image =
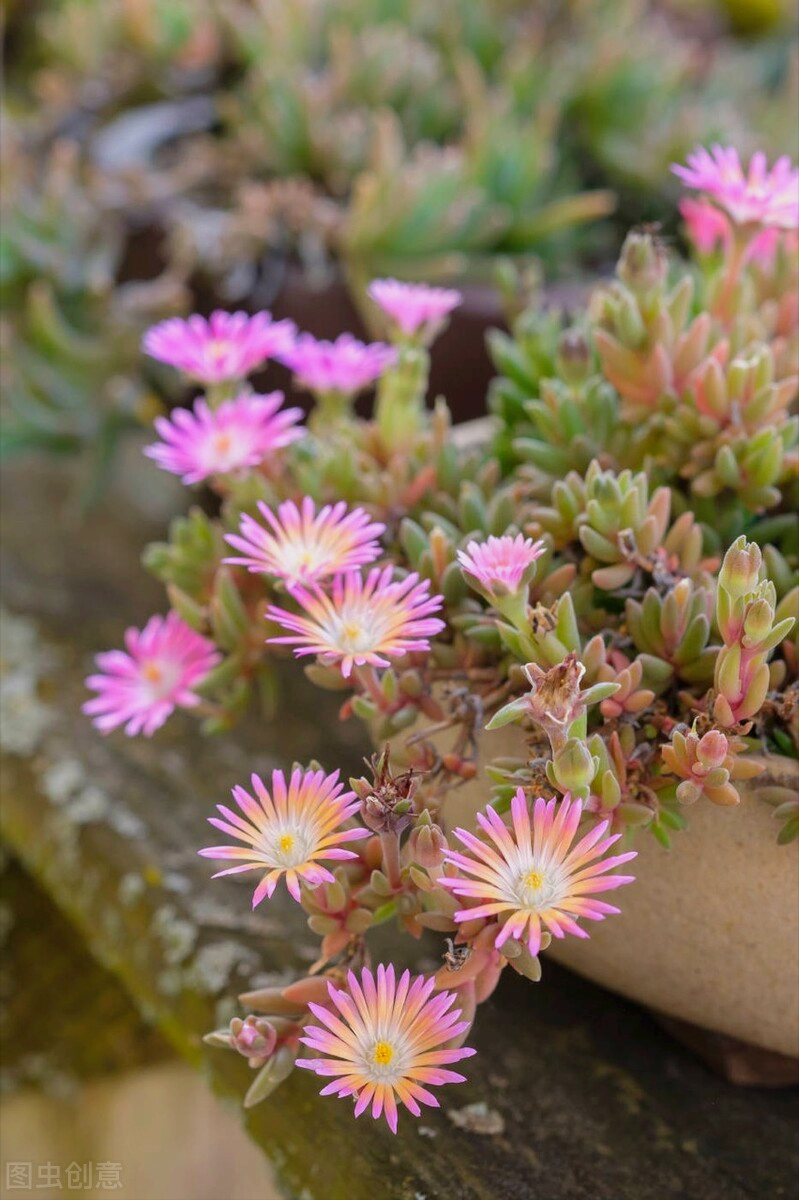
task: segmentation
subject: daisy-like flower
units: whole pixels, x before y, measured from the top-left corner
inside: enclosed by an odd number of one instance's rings
[[[444,621],[429,615],[441,609],[443,597],[429,594],[429,580],[421,581],[415,572],[400,580],[393,580],[393,567],[373,568],[365,578],[355,571],[334,577],[331,596],[314,585],[310,588],[296,587],[292,594],[305,611],[296,614],[272,605],[266,615],[293,633],[268,639],[272,643],[294,645],[296,657],[317,653],[326,665],[338,664],[344,678],[349,678],[354,666],[369,665],[387,668],[390,659],[415,651],[427,651],[430,647],[429,639],[444,628]]]
[[[123,724],[129,737],[142,733],[149,737],[160,727],[177,707],[190,708],[199,703],[199,698],[193,690],[222,659],[211,641],[194,631],[173,611],[165,617],[153,615],[142,630],[130,627],[125,634],[126,651],[114,650],[97,655],[96,661],[101,673],[88,676],[86,685],[99,694],[81,706],[100,732],[107,733]]]
[[[159,417],[153,422],[161,440],[145,448],[144,453],[163,469],[180,476],[185,484],[198,483],[210,477],[257,466],[276,450],[303,436],[303,429],[296,426],[303,414],[299,408],[281,409],[283,393],[277,391],[266,395],[246,393],[213,409],[202,398],[196,401],[192,410],[175,409],[169,418]]]
[[[465,574],[470,577],[490,596],[500,596],[517,592],[524,583],[529,582],[530,572],[529,568],[544,553],[545,543],[541,540],[533,541],[519,533],[515,537],[507,535],[501,537],[491,536],[484,542],[470,541],[465,549],[457,552],[458,561]]]
[[[269,528],[265,528],[248,514],[241,516],[240,535],[226,534],[227,542],[242,553],[243,557],[226,559],[228,563],[247,567],[252,572],[273,575],[283,580],[289,589],[356,568],[374,561],[380,554],[379,536],[386,530],[383,523],[371,522],[367,513],[358,507],[348,512],[345,502],[325,506],[316,512],[313,498],[305,496],[299,508],[293,501],[285,501],[278,506],[277,515],[263,502],[258,501],[258,508]]]
[[[252,906],[273,895],[280,877],[284,875],[289,893],[299,902],[301,880],[313,888],[323,883],[335,883],[334,875],[318,860],[345,860],[358,857],[355,852],[343,848],[343,843],[369,836],[369,831],[362,827],[346,829],[340,827],[358,810],[360,802],[352,791],[344,792],[338,771],[328,776],[322,771],[304,771],[296,767],[287,785],[283,771],[273,770],[271,793],[257,774],[250,777],[255,798],[238,785],[231,792],[242,816],[223,805],[216,806],[222,818],[210,817],[208,823],[246,845],[242,846],[221,845],[200,850],[199,855],[218,860],[236,860],[238,864],[218,872],[213,877],[258,870],[265,872],[253,895]]]
[[[429,341],[440,329],[445,319],[462,301],[462,294],[456,290],[430,286],[423,284],[404,283],[394,279],[377,279],[370,284],[367,290],[370,297],[406,337],[413,337],[420,333],[424,341]]]
[[[444,1049],[445,1043],[465,1033],[470,1023],[459,1020],[462,1011],[451,1008],[457,994],[444,991],[432,995],[436,980],[412,975],[406,969],[397,982],[393,966],[378,965],[375,975],[363,968],[360,981],[349,971],[346,991],[327,984],[332,1009],[312,1002],[308,1006],[321,1025],[306,1025],[301,1042],[326,1057],[297,1059],[296,1065],[334,1079],[321,1090],[321,1095],[357,1096],[353,1115],[360,1116],[370,1105],[373,1118],[383,1115],[394,1134],[398,1123],[397,1099],[415,1116],[421,1115],[420,1104],[439,1108],[438,1100],[427,1087],[464,1081],[464,1076],[446,1067],[476,1053],[470,1047]]]
[[[567,796],[561,800],[537,798],[534,805],[532,829],[524,792],[520,787],[511,802],[512,832],[490,805],[476,818],[491,844],[460,828],[453,831],[470,855],[448,850],[445,859],[473,878],[443,876],[437,883],[478,903],[455,914],[455,921],[470,921],[476,918],[506,917],[494,942],[498,949],[510,938],[526,941],[530,954],[536,956],[541,948],[542,926],[558,939],[569,933],[585,938],[588,934],[574,918],[598,920],[621,910],[591,896],[633,881],[634,877],[607,873],[636,856],[635,850],[607,858],[602,857],[622,834],[607,836],[608,821],[600,822],[576,844],[572,845],[582,813],[582,803]]]
[[[149,356],[178,368],[191,378],[206,385],[242,380],[266,360],[279,354],[292,343],[296,328],[292,321],[273,321],[270,313],[264,311],[251,316],[243,312],[228,313],[216,310],[208,319],[195,314],[186,320],[171,318],[157,324],[145,332],[141,347]]]
[[[276,357],[294,373],[296,381],[313,393],[352,396],[374,383],[396,359],[396,350],[380,342],[365,344],[347,333],[340,335],[334,342],[318,340],[308,333],[300,335]]]
[[[799,170],[793,166],[788,156],[781,156],[769,171],[766,155],[759,151],[753,155],[745,174],[737,150],[714,145],[710,151],[701,147],[688,157],[687,166],[672,164],[672,170],[686,186],[704,193],[723,209],[736,225],[757,224],[795,230],[799,225]]]

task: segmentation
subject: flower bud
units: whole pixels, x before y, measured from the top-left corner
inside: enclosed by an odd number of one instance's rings
[[[728,740],[725,734],[718,730],[709,730],[699,741],[695,750],[697,763],[706,771],[723,766],[729,752]]]
[[[578,385],[584,382],[591,372],[592,360],[592,354],[590,346],[584,334],[579,329],[571,329],[563,332],[558,341],[556,352],[556,364],[559,375],[569,384]]]
[[[752,591],[757,586],[762,560],[760,548],[756,543],[748,543],[743,534],[727,549],[719,574],[719,585],[734,599],[741,597]]]
[[[774,610],[771,604],[764,597],[754,601],[749,607],[744,620],[745,645],[754,646],[765,640],[771,631],[774,617]]]
[[[668,271],[668,257],[662,245],[653,235],[632,231],[626,236],[617,270],[619,278],[636,294],[646,294],[665,284]]]
[[[585,795],[590,787],[598,765],[585,742],[573,737],[567,740],[552,760],[552,769],[557,785],[565,791],[569,791],[575,794]]]
[[[233,1018],[230,1023],[229,1032],[231,1048],[236,1050],[247,1059],[251,1067],[258,1067],[263,1065],[273,1053],[277,1042],[277,1033],[273,1024],[266,1018],[249,1014],[245,1019]]]
[[[409,847],[413,860],[423,867],[434,868],[440,865],[448,848],[447,840],[442,830],[432,820],[428,811],[424,810],[410,836],[409,841]]]

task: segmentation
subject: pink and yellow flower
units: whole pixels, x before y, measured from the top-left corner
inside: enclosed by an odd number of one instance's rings
[[[346,332],[333,342],[316,339],[309,334],[302,334],[278,355],[280,361],[294,373],[296,381],[310,391],[324,395],[334,393],[339,395],[352,396],[373,384],[396,359],[396,350],[382,343],[365,344]]]
[[[144,333],[142,348],[149,356],[178,368],[194,380],[206,385],[244,380],[255,368],[283,351],[292,343],[296,328],[291,321],[273,321],[270,313],[264,311],[251,316],[243,312],[228,313],[216,310],[208,319],[195,314],[186,320],[171,318],[155,325]]]
[[[209,823],[246,845],[242,846],[223,845],[199,850],[201,856],[219,860],[238,860],[238,865],[217,872],[213,878],[255,870],[266,870],[254,893],[252,903],[254,909],[266,896],[271,898],[281,876],[285,876],[287,888],[296,901],[301,900],[300,881],[313,888],[323,883],[334,883],[336,878],[319,860],[345,860],[358,857],[356,853],[343,847],[344,843],[370,836],[366,828],[341,828],[358,809],[360,802],[352,791],[344,792],[338,771],[328,776],[322,771],[304,771],[295,767],[287,786],[283,771],[273,770],[271,793],[257,774],[250,777],[255,798],[239,785],[231,792],[242,815],[238,815],[226,806],[216,806],[222,818],[210,817]]]
[[[609,821],[602,821],[572,846],[582,812],[582,803],[567,796],[560,800],[538,798],[534,804],[532,828],[524,791],[520,787],[511,802],[512,831],[490,805],[476,817],[489,843],[458,827],[454,833],[471,854],[447,851],[446,860],[473,879],[444,875],[437,882],[457,895],[478,903],[455,914],[456,922],[495,917],[502,922],[494,944],[499,948],[510,938],[526,941],[530,954],[536,956],[541,948],[542,926],[558,939],[569,933],[585,938],[589,934],[577,924],[576,918],[599,920],[620,910],[591,896],[633,881],[633,877],[607,873],[636,856],[635,850],[607,858],[602,857],[622,834],[606,836]]]
[[[281,409],[283,393],[275,392],[265,395],[246,393],[213,409],[202,398],[196,401],[192,411],[175,408],[170,418],[158,417],[153,424],[161,440],[145,448],[144,453],[163,469],[180,476],[185,484],[194,484],[211,477],[258,466],[272,453],[303,436],[303,429],[296,426],[303,414],[299,408]]]
[[[446,318],[462,302],[462,294],[456,290],[434,287],[423,284],[404,283],[394,279],[376,279],[367,287],[368,295],[398,329],[408,338],[421,334],[423,341],[429,341],[438,332]]]
[[[531,565],[544,553],[545,545],[542,540],[533,541],[518,533],[515,537],[508,535],[500,537],[491,536],[484,542],[470,541],[465,549],[457,552],[458,561],[465,574],[473,579],[487,594],[500,596],[515,593],[529,580]]]
[[[787,156],[780,157],[769,171],[766,155],[759,151],[752,156],[747,174],[743,169],[738,153],[735,149],[714,145],[710,151],[701,147],[688,157],[686,166],[673,164],[672,169],[687,187],[703,192],[722,208],[736,225],[757,224],[795,230],[799,225],[799,173]]]
[[[356,508],[349,512],[344,501],[325,506],[317,512],[312,497],[305,496],[299,508],[293,501],[285,501],[278,506],[277,515],[263,502],[258,502],[258,508],[269,528],[265,528],[248,514],[241,516],[240,535],[226,534],[226,541],[244,556],[226,560],[229,564],[245,566],[251,572],[268,574],[283,580],[289,589],[354,569],[374,561],[381,553],[378,539],[385,529],[384,523],[372,522],[364,509]]]
[[[372,1116],[377,1120],[383,1114],[393,1133],[398,1129],[398,1100],[415,1116],[421,1115],[420,1105],[440,1107],[429,1087],[464,1081],[464,1076],[446,1067],[476,1053],[469,1047],[445,1048],[446,1044],[467,1032],[469,1022],[459,1020],[461,1011],[452,1007],[456,993],[444,991],[433,994],[434,978],[412,977],[406,969],[397,982],[393,966],[378,965],[375,976],[365,967],[359,981],[352,971],[348,975],[346,991],[328,983],[330,1008],[312,1002],[308,1006],[321,1025],[306,1025],[302,1042],[325,1057],[297,1059],[296,1065],[334,1079],[321,1090],[321,1095],[357,1096],[354,1113],[357,1118],[371,1105]]]
[[[108,733],[122,724],[130,737],[141,733],[149,737],[164,723],[176,707],[191,708],[200,703],[194,689],[222,659],[212,642],[192,629],[173,611],[165,617],[154,615],[141,630],[129,628],[125,635],[126,651],[114,650],[97,655],[96,661],[101,673],[88,676],[86,686],[99,693],[81,707],[101,733]]]
[[[269,638],[269,642],[293,645],[297,656],[317,654],[325,665],[339,665],[344,678],[349,678],[355,665],[389,666],[389,660],[413,651],[427,651],[431,647],[429,639],[444,628],[444,621],[430,615],[441,609],[443,597],[429,594],[429,580],[421,581],[415,572],[400,580],[393,579],[393,567],[373,568],[365,578],[358,573],[350,572],[334,577],[331,596],[314,585],[310,588],[296,587],[292,594],[305,611],[298,614],[270,605],[267,616],[291,631],[291,635]]]

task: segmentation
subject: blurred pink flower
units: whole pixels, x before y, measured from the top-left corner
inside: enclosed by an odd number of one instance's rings
[[[455,290],[429,286],[424,284],[403,283],[394,279],[376,279],[367,288],[368,295],[401,331],[404,335],[411,337],[419,333],[428,341],[439,330],[444,320],[462,301],[462,294]]]
[[[176,408],[169,418],[159,417],[153,422],[161,440],[145,448],[144,453],[163,469],[180,476],[185,484],[198,483],[210,477],[257,466],[274,451],[303,436],[304,430],[295,426],[303,414],[299,408],[279,409],[284,399],[282,391],[264,395],[246,393],[213,409],[202,398],[196,401],[192,411]]]
[[[786,229],[796,229],[799,225],[799,173],[788,156],[781,156],[769,171],[766,155],[759,151],[752,156],[747,174],[743,169],[736,149],[714,145],[710,151],[701,147],[688,157],[686,166],[673,164],[672,169],[687,187],[703,192],[725,210],[735,224],[741,225],[754,223]]]
[[[292,370],[298,383],[314,393],[335,393],[345,395],[354,395],[375,382],[396,359],[396,350],[380,342],[365,344],[346,332],[333,342],[318,340],[306,333],[302,334],[278,355],[279,361]]]
[[[274,357],[292,343],[296,328],[291,321],[274,321],[266,311],[250,316],[243,312],[228,313],[216,310],[208,319],[195,314],[186,320],[171,318],[153,326],[143,335],[142,348],[147,355],[179,369],[196,381],[208,385],[242,380],[267,359]]]
[[[441,609],[443,597],[429,595],[429,580],[420,581],[415,572],[398,581],[393,578],[393,567],[373,568],[365,578],[352,571],[333,579],[332,595],[327,595],[314,584],[312,590],[298,585],[292,595],[304,611],[298,614],[271,605],[266,616],[293,632],[290,636],[271,637],[268,642],[295,645],[295,656],[317,654],[326,665],[338,664],[345,679],[350,677],[354,666],[369,665],[387,667],[390,659],[415,651],[427,651],[430,647],[429,638],[444,629],[444,621],[429,615]]]
[[[283,771],[273,770],[271,794],[259,776],[252,774],[251,783],[256,799],[239,785],[231,792],[243,816],[222,805],[216,805],[221,817],[210,817],[209,824],[246,845],[242,846],[223,845],[199,850],[201,856],[219,860],[236,860],[238,865],[218,871],[213,878],[255,870],[266,871],[254,892],[252,903],[254,909],[266,896],[271,898],[281,876],[285,875],[287,888],[294,899],[300,901],[300,881],[313,888],[323,883],[335,883],[335,877],[319,860],[345,860],[357,858],[357,853],[341,847],[343,843],[370,836],[367,828],[340,828],[359,809],[360,801],[352,791],[344,792],[338,771],[328,776],[321,770],[307,772],[295,767],[287,785]]]
[[[385,529],[384,524],[370,521],[369,515],[360,507],[349,511],[344,501],[325,506],[316,512],[313,498],[305,496],[299,508],[293,501],[285,501],[278,506],[277,515],[262,501],[258,501],[258,508],[269,529],[245,513],[241,516],[240,535],[228,534],[225,540],[245,557],[226,559],[228,563],[247,567],[251,572],[270,574],[283,580],[289,588],[348,571],[372,562],[382,552],[378,539]]]
[[[690,240],[701,254],[711,254],[721,242],[722,249],[728,249],[731,244],[732,232],[728,217],[704,197],[697,198],[685,197],[680,200],[678,207],[685,222]]]
[[[95,660],[102,673],[88,676],[86,686],[99,693],[81,707],[101,733],[106,733],[124,724],[126,734],[150,736],[164,723],[176,707],[191,708],[200,702],[193,690],[222,659],[211,641],[194,631],[173,611],[165,617],[153,615],[141,631],[131,627],[125,634],[126,651],[115,650],[98,654]]]
[[[463,922],[498,916],[502,922],[494,944],[499,948],[510,938],[526,941],[530,954],[536,957],[541,947],[542,925],[558,939],[569,933],[584,938],[589,936],[574,918],[601,919],[620,910],[602,901],[590,898],[590,894],[611,889],[633,881],[633,877],[605,873],[637,856],[635,850],[605,859],[601,857],[622,834],[607,836],[608,821],[600,822],[576,844],[572,845],[582,813],[582,803],[567,796],[561,800],[537,798],[534,803],[532,829],[524,790],[518,789],[511,803],[512,831],[490,805],[476,819],[492,844],[459,827],[453,832],[471,854],[446,851],[445,860],[474,879],[444,875],[437,882],[457,895],[478,903],[455,914],[454,919]]]
[[[434,978],[412,977],[406,969],[397,982],[393,966],[378,965],[375,977],[367,967],[363,969],[359,981],[351,970],[347,979],[347,991],[328,984],[330,1007],[311,1002],[308,1006],[320,1025],[306,1025],[302,1042],[326,1057],[298,1059],[295,1065],[334,1079],[321,1090],[321,1095],[357,1096],[354,1113],[357,1118],[371,1105],[372,1116],[376,1119],[383,1115],[394,1134],[398,1124],[397,1099],[415,1116],[421,1115],[420,1104],[438,1108],[439,1102],[427,1087],[465,1081],[463,1075],[445,1068],[475,1053],[470,1047],[444,1048],[450,1041],[467,1032],[469,1022],[460,1022],[461,1011],[451,1007],[456,998],[455,992],[438,992],[433,996]]]

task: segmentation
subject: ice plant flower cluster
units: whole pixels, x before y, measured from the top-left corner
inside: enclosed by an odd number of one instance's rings
[[[461,1011],[452,1008],[457,993],[442,991],[433,994],[435,979],[412,975],[406,969],[397,981],[393,967],[380,964],[375,975],[366,967],[358,979],[352,971],[348,973],[346,990],[328,983],[329,1007],[310,1002],[309,1008],[319,1025],[307,1024],[300,1041],[322,1057],[298,1058],[295,1065],[332,1078],[320,1094],[357,1097],[353,1114],[358,1118],[370,1105],[373,1118],[384,1117],[393,1133],[398,1129],[398,1100],[415,1116],[421,1115],[420,1105],[439,1107],[439,1103],[429,1087],[464,1081],[464,1076],[448,1068],[476,1051],[463,1045],[454,1049],[450,1043],[468,1030],[469,1022],[460,1020]]]
[[[115,650],[98,654],[96,660],[99,672],[88,677],[86,685],[98,695],[83,704],[83,711],[89,715],[100,732],[107,733],[123,724],[126,734],[151,736],[177,708],[192,708],[201,703],[195,689],[220,662],[221,656],[212,642],[191,629],[176,613],[171,612],[164,617],[153,615],[142,630],[131,628],[125,634],[125,651]]]
[[[413,573],[397,580],[393,566],[371,569],[365,577],[353,571],[334,577],[331,594],[324,593],[319,587],[294,587],[293,595],[303,612],[293,613],[274,605],[269,606],[267,616],[292,633],[270,638],[271,643],[292,645],[296,656],[315,654],[327,665],[336,664],[346,680],[357,666],[388,667],[391,658],[430,650],[430,639],[446,626],[441,619],[432,615],[442,607],[442,596],[430,595],[430,584]]]
[[[360,805],[353,792],[345,792],[337,771],[329,776],[320,770],[302,771],[296,767],[287,783],[282,770],[273,771],[271,792],[256,774],[250,779],[255,797],[238,785],[232,793],[241,815],[222,805],[216,806],[221,816],[209,818],[209,823],[245,845],[241,846],[220,845],[200,850],[202,856],[218,860],[233,860],[238,864],[218,872],[214,877],[258,870],[265,871],[254,892],[252,903],[253,909],[266,897],[272,897],[280,877],[284,877],[290,894],[299,902],[301,881],[314,888],[325,882],[335,883],[333,874],[320,862],[358,858],[356,853],[344,848],[344,844],[368,836],[369,831],[361,827],[344,828]]]
[[[403,335],[407,338],[417,338],[426,345],[437,333],[445,319],[462,302],[462,294],[456,290],[430,286],[423,284],[406,283],[393,279],[380,279],[372,281],[367,290],[368,295]]]
[[[343,501],[316,509],[313,499],[306,495],[299,506],[289,499],[279,505],[276,514],[261,500],[257,506],[267,528],[246,513],[242,515],[239,534],[226,534],[226,541],[243,556],[226,559],[227,563],[246,567],[250,572],[270,575],[283,581],[289,590],[356,569],[374,561],[381,553],[379,539],[386,529],[384,523],[372,521],[362,508],[349,509]]]
[[[343,396],[353,396],[372,385],[396,359],[396,349],[380,342],[365,344],[349,334],[342,334],[334,341],[318,340],[306,333],[299,336],[276,357],[294,373],[296,382],[311,392],[324,396],[332,393]]]
[[[267,360],[285,352],[294,340],[295,326],[291,321],[274,321],[268,311],[249,316],[243,312],[229,313],[216,310],[208,319],[195,314],[186,320],[171,318],[152,327],[145,333],[142,343],[143,351],[151,357],[175,367],[197,382],[208,385],[241,381]]]
[[[499,949],[510,938],[525,942],[531,955],[538,955],[543,928],[559,939],[569,933],[584,939],[589,934],[577,923],[580,918],[600,920],[621,910],[593,896],[634,881],[634,877],[607,873],[636,857],[636,850],[603,858],[621,834],[607,835],[608,821],[600,821],[574,845],[583,805],[566,794],[561,800],[539,798],[534,802],[532,826],[525,793],[520,787],[511,801],[512,831],[490,804],[476,818],[488,841],[484,841],[466,829],[456,828],[454,832],[469,853],[447,850],[445,860],[469,877],[443,875],[438,881],[439,885],[477,904],[453,914],[457,922],[499,917],[501,922],[494,944]]]
[[[276,451],[303,436],[303,430],[298,424],[303,414],[299,408],[281,408],[284,393],[278,391],[264,395],[245,393],[214,408],[201,398],[196,401],[192,410],[175,409],[170,418],[157,417],[153,425],[161,440],[145,448],[144,453],[163,469],[179,476],[186,485],[196,484],[210,478],[257,467]]]
[[[752,156],[748,170],[744,171],[737,150],[714,145],[710,151],[700,147],[687,158],[687,166],[674,164],[672,169],[685,185],[703,193],[725,212],[736,225],[760,225],[788,229],[799,228],[799,170],[793,166],[789,157],[783,156],[769,169],[766,155],[759,151]]]

